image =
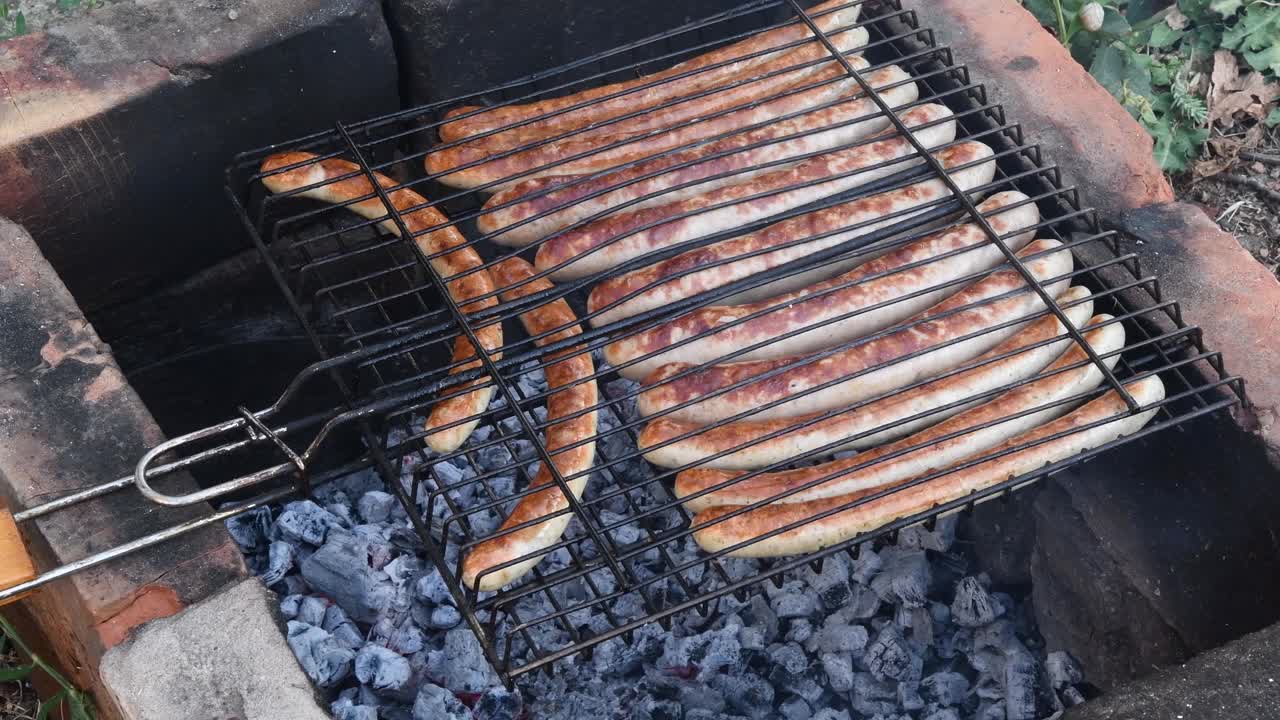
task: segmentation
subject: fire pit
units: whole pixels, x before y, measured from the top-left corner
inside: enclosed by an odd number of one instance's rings
[[[338,718],[467,716],[516,717],[528,706],[540,717],[577,717],[635,706],[645,717],[809,716],[1046,717],[1085,699],[1088,680],[1070,654],[1048,651],[1034,625],[1027,589],[992,582],[974,552],[955,545],[957,515],[1122,445],[1237,406],[1244,391],[1114,232],[1105,231],[1036,145],[917,19],[894,3],[847,3],[863,15],[832,30],[794,3],[750,4],[500,88],[356,123],[237,156],[228,185],[246,228],[319,356],[269,406],[157,445],[142,460],[135,475],[17,515],[21,522],[130,486],[164,506],[218,506],[198,519],[52,571],[3,593],[6,597],[188,531],[225,521],[256,574],[281,594],[290,647],[314,682],[334,694]],[[718,542],[715,529],[822,486],[823,479],[758,497],[727,513],[705,515],[722,487],[681,490],[684,472],[754,446],[751,442],[680,463],[647,460],[697,434],[646,438],[646,391],[609,350],[614,343],[761,286],[916,243],[968,223],[1064,330],[1041,342],[1071,341],[1082,359],[1053,372],[1096,372],[1095,386],[900,451],[944,452],[947,442],[1040,413],[1107,400],[1116,411],[1010,444],[990,443],[872,493],[834,499],[804,515]],[[512,178],[458,190],[439,180],[493,162],[493,155],[423,177],[422,162],[476,139],[434,142],[439,129],[486,111],[446,115],[460,106],[501,107],[647,74],[766,28],[812,28],[824,50],[809,66],[838,61],[841,72],[813,85],[848,82],[868,99],[862,122],[878,117],[907,144],[905,155],[858,169],[876,177],[600,271],[537,286],[542,251],[524,294],[456,296],[455,282],[492,270],[514,252],[488,241],[486,195]],[[882,222],[847,225],[820,251],[615,320],[587,294],[608,276],[661,261],[681,262],[682,252],[884,194],[917,191],[930,181],[945,190]],[[783,552],[797,531],[946,478],[956,462],[980,470],[1004,461],[1012,470],[821,543]],[[571,417],[591,417],[592,429],[574,442],[552,444],[549,405],[566,384],[551,374],[568,357],[590,358],[590,370],[569,383],[599,393]],[[1034,206],[1040,257],[1067,250],[1073,262],[1048,280],[999,227],[996,210]],[[469,570],[465,560],[490,543],[558,519],[566,526],[548,543]],[[748,478],[848,459],[846,436],[742,469]],[[1137,419],[1128,429],[1029,465],[1016,463],[1028,450],[1119,419]],[[993,384],[923,416],[933,422],[1020,391],[1032,377]],[[1116,347],[1098,349],[1073,315],[1086,303],[1121,335]],[[473,412],[437,421],[436,407],[482,392],[493,397]],[[564,506],[503,525],[518,502],[559,496]],[[443,278],[438,266],[462,248],[478,249],[482,264]],[[536,330],[527,317],[553,306],[573,313],[569,322]],[[576,447],[595,448],[589,468],[564,472],[559,459]],[[758,440],[841,418],[847,403]],[[174,493],[166,477],[190,470],[205,485]],[[946,148],[988,148],[988,155],[944,165]],[[945,374],[958,375],[1020,354],[983,355]],[[865,32],[856,60],[842,54],[840,34]],[[949,122],[955,138],[927,144],[916,135]],[[994,264],[951,280],[956,289],[992,276]],[[900,382],[894,389],[913,393],[936,380],[933,373]],[[992,174],[961,187],[961,171],[986,164]],[[906,414],[878,427],[921,429],[920,417]],[[425,240],[453,233],[461,243],[433,251]],[[731,107],[680,121],[689,127],[735,111]],[[874,80],[895,69],[910,79],[878,88]],[[723,260],[685,267],[674,278],[730,263]],[[785,192],[822,186],[826,177],[788,184]],[[909,85],[915,96],[886,101],[891,90]],[[848,351],[866,341],[850,338],[824,354]],[[432,444],[450,431],[463,437],[449,448]],[[605,120],[603,126],[644,116],[638,110]],[[921,348],[895,359],[909,363],[930,355]],[[1063,302],[1057,293],[1070,284],[1085,289]],[[835,392],[844,377],[803,393]],[[977,204],[1002,192],[1008,207]],[[873,394],[852,401],[856,409],[884,399]],[[746,207],[755,197],[740,195],[724,205]],[[739,416],[703,422],[713,432]],[[759,176],[770,168],[752,165],[734,170]],[[571,147],[582,128],[554,140]],[[956,336],[941,346],[958,348],[971,338]],[[465,348],[489,347],[476,361]],[[489,344],[498,325],[509,335]]]

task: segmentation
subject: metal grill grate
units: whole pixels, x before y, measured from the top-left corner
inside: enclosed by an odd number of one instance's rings
[[[1120,237],[1104,231],[1023,132],[911,14],[894,3],[868,4],[855,26],[868,31],[864,70],[853,67],[830,38],[848,27],[823,32],[795,0],[754,3],[489,92],[408,110],[241,155],[228,172],[228,186],[250,232],[324,360],[304,370],[272,407],[160,445],[139,466],[137,483],[152,500],[167,505],[208,500],[267,483],[269,492],[174,530],[167,537],[364,468],[376,467],[414,520],[417,532],[496,669],[508,681],[643,625],[686,612],[712,613],[723,594],[744,594],[752,585],[907,526],[972,506],[1129,441],[1230,406],[1243,398],[1242,381],[1225,373],[1219,354],[1208,351],[1132,253],[1121,252]],[[1155,419],[1139,432],[822,549],[777,561],[730,558],[730,550],[693,553],[692,516],[671,490],[678,469],[649,466],[638,449],[636,391],[598,361],[592,378],[602,390],[597,412],[609,419],[592,439],[597,453],[585,494],[569,500],[570,525],[559,541],[534,554],[553,553],[521,581],[496,592],[477,593],[460,583],[460,564],[467,551],[491,536],[490,518],[530,494],[534,461],[550,465],[554,483],[568,489],[543,438],[548,391],[528,379],[566,351],[594,353],[613,341],[775,280],[911,242],[958,223],[976,223],[1060,320],[1065,311],[976,207],[974,197],[1018,189],[1040,210],[1035,236],[1060,240],[1075,258],[1069,281],[1089,288],[1096,312],[1108,312],[1124,325],[1128,337],[1113,370],[1065,323],[1105,380],[1078,402],[1115,389],[1133,414],[1143,410],[1124,384],[1157,373],[1168,387]],[[946,104],[957,123],[956,139],[942,148],[977,140],[992,148],[997,168],[993,180],[964,193],[929,152],[923,165],[886,161],[883,177],[845,192],[622,264],[608,276],[807,213],[936,178],[946,183],[949,194],[891,218],[894,222],[783,265],[622,320],[591,326],[586,296],[602,275],[564,282],[514,302],[458,302],[443,289],[461,276],[442,278],[428,266],[433,257],[402,237],[425,237],[444,226],[415,229],[405,219],[420,207],[397,207],[390,195],[410,188],[433,200],[491,267],[513,252],[493,243],[476,225],[488,187],[449,189],[421,171],[426,154],[536,121],[528,120],[459,141],[429,146],[447,111],[465,100],[498,106],[553,96],[654,71],[764,28],[798,21],[808,24],[830,54],[809,64],[840,61],[845,74],[810,86],[853,79],[900,135],[921,153],[926,147],[894,113],[932,103]],[[423,418],[438,401],[467,393],[456,385],[473,380],[493,385],[497,399],[481,416],[481,429],[458,451],[435,455],[424,449]],[[261,448],[278,450],[276,463],[198,493],[175,498],[155,489],[164,474]],[[320,159],[339,158],[357,163],[350,173],[275,196],[263,190],[262,160],[285,149],[311,152]],[[582,335],[537,347],[519,327],[518,314],[564,298],[584,327]],[[477,331],[499,322],[508,332],[499,357],[485,355],[479,368],[450,360],[450,347],[462,335],[478,346]],[[905,107],[891,108],[867,77],[892,64],[908,70],[920,93]],[[343,180],[364,181],[365,195],[324,207],[297,195]],[[299,416],[293,403],[322,384],[338,388],[345,403],[324,412]],[[347,430],[358,432],[360,449],[338,462],[319,458]],[[823,447],[752,473],[802,466],[830,458],[834,447]],[[134,482],[124,479],[18,516],[22,520]],[[380,201],[389,215],[365,220],[346,208],[367,201]],[[592,127],[605,127],[690,99],[630,112]],[[521,145],[522,151],[577,136],[575,131]],[[955,281],[956,290],[993,272],[985,269]],[[988,399],[1019,384],[1011,383],[968,400]],[[849,409],[843,406],[802,422],[818,422]],[[678,128],[731,112],[732,108],[686,121]],[[745,83],[747,79],[692,95],[697,98]],[[707,143],[745,130],[739,128],[697,141]],[[864,342],[862,338],[822,352],[819,357]],[[455,457],[478,472],[459,474]],[[933,375],[903,386],[907,390],[937,379]],[[727,362],[753,349],[746,346],[722,358]],[[824,177],[786,188],[808,187],[832,179]],[[937,472],[911,480],[912,486],[942,474]],[[946,372],[951,375],[976,366],[975,361]],[[46,575],[42,583],[85,565]],[[141,538],[139,548],[166,537]],[[383,186],[374,173],[396,179]],[[786,159],[787,165],[820,153]]]

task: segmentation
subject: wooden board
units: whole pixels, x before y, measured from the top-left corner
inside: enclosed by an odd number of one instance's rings
[[[12,514],[4,505],[0,504],[0,589],[5,589],[32,579],[36,576],[34,565],[27,551]],[[5,602],[11,602],[18,598],[14,598]]]

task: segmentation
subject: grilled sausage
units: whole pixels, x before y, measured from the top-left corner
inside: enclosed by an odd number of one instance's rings
[[[782,57],[791,49],[781,47],[809,38],[812,34],[806,26],[798,22],[766,31],[682,62],[666,70],[646,76],[576,92],[570,95],[517,105],[508,105],[487,110],[474,106],[459,107],[449,112],[446,117],[455,119],[441,126],[439,132],[443,140],[449,142],[530,120],[547,128],[548,132],[582,127],[691,94],[705,88],[732,82],[735,78],[759,74],[760,70]],[[840,8],[849,0],[831,0],[809,10],[824,34],[850,25],[858,19],[861,4]],[[753,57],[746,56],[773,48],[783,48]],[[543,117],[570,108],[574,110],[552,117]]]
[[[882,255],[828,281],[752,304],[706,306],[645,330],[628,335],[604,347],[604,358],[627,378],[642,379],[662,364],[677,362],[696,364],[719,362],[729,353],[768,343],[732,357],[735,362],[799,355],[837,345],[896,324],[958,291],[955,281],[998,265],[1005,257],[976,225],[968,224],[948,229]],[[1019,249],[1031,239],[1031,232],[1020,232],[1039,221],[1038,209],[1023,193],[1010,191],[994,195],[978,207],[984,212],[991,212],[1017,204],[987,219],[1013,250]]]
[[[698,468],[680,473],[675,484],[677,496],[684,497],[710,490],[708,494],[688,498],[686,505],[693,512],[719,505],[747,505],[768,500],[784,492],[800,490],[794,494],[779,498],[774,502],[793,503],[809,501],[887,485],[949,466],[1070,411],[1070,400],[1096,388],[1104,376],[1081,347],[1073,345],[1048,367],[1043,378],[1014,388],[989,401],[908,437],[855,456],[794,470],[761,474],[734,482],[739,472]],[[1100,356],[1123,349],[1125,332],[1118,322],[1086,332],[1086,339]],[[1113,319],[1108,315],[1098,315],[1090,322],[1095,325]],[[1103,361],[1113,367],[1119,355],[1112,355]]]
[[[433,268],[446,282],[446,287],[452,298],[467,312],[475,312],[496,305],[493,282],[487,269],[461,274],[482,266],[484,262],[455,227],[449,226],[423,234],[426,229],[448,222],[447,218],[421,195],[406,187],[389,193],[389,198]],[[268,157],[262,164],[263,185],[274,194],[306,189],[298,195],[335,204],[347,203],[373,193],[374,189],[363,174],[339,180],[342,176],[361,172],[358,165],[341,159],[318,159],[315,154],[304,152],[285,152]],[[461,446],[475,428],[492,397],[493,386],[486,376],[456,388],[450,388],[441,392],[457,392],[468,387],[477,389],[444,399],[434,406],[426,423],[426,444],[438,453],[451,452]],[[466,336],[458,336],[453,347],[451,375],[482,366]],[[476,335],[492,358],[499,359],[504,334],[498,322],[477,329]],[[387,209],[377,196],[345,206],[359,215],[374,221],[388,216]],[[389,217],[379,225],[392,234],[400,235],[398,225]],[[377,182],[385,189],[399,184],[378,173]],[[308,163],[292,169],[283,169],[301,163]]]
[[[854,143],[885,128],[889,121],[868,98],[856,98],[715,141],[653,158],[594,177],[538,177],[521,181],[491,197],[485,204],[486,213],[478,216],[478,228],[485,233],[496,233],[492,239],[503,245],[525,246],[576,223],[622,205],[634,209],[682,199],[725,185],[737,183],[777,169],[777,162]],[[891,108],[907,105],[918,97],[918,89],[904,70],[894,65],[870,74],[866,79],[875,87],[885,87],[880,96]],[[850,80],[839,83],[852,97],[857,86]],[[698,181],[723,174],[715,180]]]
[[[640,151],[651,154],[677,145],[682,136],[668,137],[667,128],[692,128],[704,138],[711,127],[722,131],[742,128],[741,122],[761,114],[747,112],[753,105],[781,101],[766,111],[795,106],[794,96],[808,94],[815,84],[838,84],[848,73],[835,61],[820,62],[830,55],[823,46],[813,45],[789,53],[768,75],[608,124],[548,137],[519,128],[504,133],[431,150],[425,159],[426,169],[447,185],[469,188],[555,173],[581,172],[583,167],[601,169],[615,166],[618,159]],[[866,44],[867,32],[857,27],[832,38],[842,52],[849,53]],[[851,65],[862,70],[867,62],[856,55],[849,55]]]
[[[527,557],[558,542],[572,515],[567,512],[518,529],[513,528],[568,509],[568,500],[555,482],[548,466],[543,464],[530,486],[549,488],[522,497],[494,536],[478,544],[467,554],[462,567],[463,585],[483,591],[496,590],[520,578],[540,561],[542,556]],[[548,354],[545,360],[545,373],[550,393],[547,399],[546,447],[561,475],[577,497],[581,496],[594,460],[595,441],[583,443],[596,435],[598,394],[591,354],[584,346],[574,346]],[[548,335],[535,341],[539,347],[580,335],[582,331],[569,305],[561,298],[535,307],[521,314],[521,321],[530,336]],[[530,280],[534,274],[532,267],[520,258],[510,258],[492,266],[495,279],[503,288],[503,302],[512,302],[552,287],[545,279]],[[490,569],[518,558],[526,558],[517,563],[498,569]]]
[[[572,280],[600,273],[644,254],[732,229],[834,195],[903,170],[921,161],[906,137],[894,136],[880,141],[820,155],[786,168],[778,169],[735,184],[727,185],[682,200],[620,212],[552,237],[539,247],[535,263],[540,271],[549,271],[553,280]],[[942,145],[954,139],[955,125],[949,109],[932,103],[914,108],[901,115],[908,127],[935,123],[914,133],[927,148]]]
[[[755,421],[809,414],[842,407],[964,363],[993,348],[1015,332],[1043,308],[1043,301],[1012,268],[995,272],[925,312],[920,322],[841,350],[821,355],[723,364],[700,368],[677,362],[664,366],[645,379],[646,388],[638,396],[638,408],[646,416],[669,413],[676,419],[707,425],[742,414]],[[1071,253],[1061,249],[1025,263],[1027,268],[1052,296],[1066,289],[1066,279],[1047,281],[1068,274],[1072,266]],[[1019,253],[1026,256],[1062,247],[1056,240],[1037,240]],[[803,392],[832,382],[819,392]],[[714,394],[741,382],[740,387]],[[675,409],[685,401],[692,404]]]
[[[945,184],[939,180],[926,180],[912,185],[789,218],[756,231],[679,254],[674,257],[603,281],[594,287],[587,301],[593,324],[598,326],[683,300],[901,222],[951,196]],[[990,148],[979,143],[965,142],[939,152],[936,156],[962,190],[971,191],[991,181],[995,168]],[[796,291],[867,260],[865,255],[849,261],[832,261],[812,270],[794,273],[763,283],[723,301],[730,304],[759,301],[776,295]],[[809,242],[798,242],[807,238],[817,238]]]
[[[662,417],[650,422],[639,435],[638,444],[648,461],[661,467],[682,468],[696,466],[721,470],[748,470],[780,463],[820,450],[827,452],[875,447],[944,420],[979,402],[962,402],[1036,375],[1064,352],[1069,341],[1065,327],[1053,314],[1039,319],[973,362],[973,367],[904,391],[885,395],[867,404],[824,418],[821,414],[765,421],[743,421],[707,428]],[[1057,299],[1061,305],[1081,301],[1063,310],[1075,327],[1081,327],[1093,311],[1088,289],[1074,286]],[[729,478],[694,475],[699,485],[708,487]],[[668,441],[691,433],[695,434],[674,442]]]
[[[1101,397],[1056,420],[1004,442],[988,451],[992,459],[979,462],[979,458],[952,472],[875,498],[871,498],[896,486],[879,487],[810,502],[768,505],[730,518],[724,517],[739,508],[719,507],[700,512],[695,518],[694,540],[707,552],[719,552],[747,542],[751,544],[729,551],[731,555],[743,557],[772,557],[815,552],[893,522],[1009,480],[1034,473],[1045,467],[1139,431],[1155,416],[1155,408],[1131,415],[1121,395],[1112,390]],[[1164,398],[1164,385],[1155,375],[1127,384],[1127,391],[1142,405],[1156,404]],[[769,539],[761,536],[781,530]],[[806,524],[783,531],[796,523]],[[910,480],[897,483],[904,487]]]

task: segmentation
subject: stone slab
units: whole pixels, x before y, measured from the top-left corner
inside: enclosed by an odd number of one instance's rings
[[[379,4],[354,0],[204,0],[173,2],[146,1],[108,4],[83,17],[0,44],[0,213],[25,225],[38,236],[43,251],[88,312],[139,295],[247,247],[248,241],[226,199],[224,171],[234,154],[399,108],[396,63]]]
[[[1127,720],[1141,718],[1200,720],[1272,720],[1280,716],[1280,625],[1274,625],[1202,654],[1184,665],[1163,670],[1092,701],[1068,710],[1063,720]]]
[[[254,577],[242,581],[172,617],[150,623],[125,642],[111,649],[102,660],[101,677],[127,719],[139,720],[327,720],[329,714],[319,706],[314,689],[289,648],[277,610],[278,599]]]
[[[29,235],[19,226],[0,218],[0,356],[0,490],[15,511],[131,473],[142,452],[164,439],[152,418]],[[237,549],[222,527],[208,527],[163,546],[94,568],[55,583],[26,599],[61,661],[88,687],[93,687],[99,658],[138,625],[174,613],[248,574]],[[39,569],[48,569],[207,512],[205,505],[179,509],[158,509],[130,488],[23,524],[20,528]],[[190,477],[174,477],[174,491],[196,488]]]
[[[1173,200],[1172,189],[1152,157],[1152,139],[1114,98],[1015,0],[904,0],[902,7],[916,11],[920,26],[934,29],[938,44],[952,47],[957,62],[969,66],[974,80],[985,84],[990,99],[1003,105],[1010,121],[1022,123],[1027,142],[1041,144],[1049,161],[1060,166],[1066,183],[1080,187],[1084,204],[1096,207],[1103,218],[1111,218],[1128,209]]]
[[[1222,415],[1198,419],[1184,426],[1116,448],[1100,459],[1059,474],[1036,501],[1036,548],[1031,563],[1038,625],[1052,647],[1067,649],[1081,659],[1093,683],[1109,687],[1280,621],[1280,482],[1260,441]]]

